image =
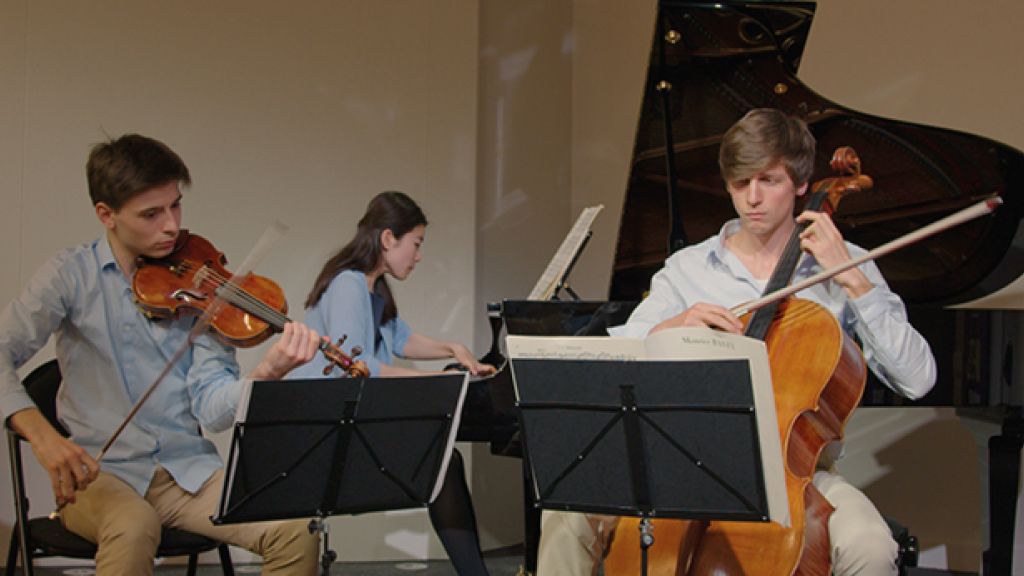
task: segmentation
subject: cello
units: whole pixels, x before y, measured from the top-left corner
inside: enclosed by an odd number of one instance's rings
[[[742,317],[746,336],[764,340],[767,346],[784,460],[785,476],[791,523],[788,527],[774,523],[653,520],[656,545],[649,550],[649,570],[653,575],[790,574],[827,575],[831,569],[828,520],[833,508],[811,483],[821,451],[827,443],[841,439],[846,421],[859,402],[866,378],[866,368],[861,352],[828,310],[810,301],[791,299],[772,303]],[[860,173],[860,160],[851,148],[836,149],[830,166],[842,175],[818,181],[812,188],[805,210],[833,211],[845,194],[871,188],[871,179]],[[638,519],[622,519],[605,562],[606,574],[634,573],[640,565]],[[773,293],[789,284],[801,255],[799,235],[806,226],[799,224],[789,239],[764,292]]]

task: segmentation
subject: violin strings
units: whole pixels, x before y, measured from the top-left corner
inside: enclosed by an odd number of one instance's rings
[[[215,291],[219,288],[227,286],[224,297],[241,308],[258,316],[263,320],[274,324],[278,329],[282,328],[285,323],[290,321],[289,318],[237,284],[233,284],[210,266],[205,279],[201,280],[201,287]],[[180,261],[179,266],[184,272],[191,272],[196,265],[189,261]]]
[[[213,286],[225,288],[224,294],[227,299],[238,306],[259,316],[266,321],[276,323],[276,327],[280,329],[286,322],[290,321],[284,314],[270,306],[237,284],[232,283],[223,277],[217,275],[210,279]]]
[[[260,308],[262,312],[253,312],[266,321],[273,323],[281,330],[285,323],[291,321],[289,318],[240,286],[232,283],[215,271],[211,270],[210,278],[203,283],[213,285],[215,290],[218,287],[231,286],[229,294],[225,294],[225,299],[234,303],[234,297],[239,296],[253,308],[245,309],[248,311],[254,308]],[[337,362],[341,360],[352,361],[334,344],[327,342],[320,346],[326,355],[328,350],[338,355],[340,360],[328,355],[331,360]],[[347,369],[347,364],[339,363],[342,368]]]

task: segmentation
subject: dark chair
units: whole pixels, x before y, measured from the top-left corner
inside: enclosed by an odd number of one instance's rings
[[[918,564],[919,550],[917,537],[911,534],[908,528],[892,518],[884,515],[883,518],[890,528],[892,535],[898,546],[898,551],[897,564],[900,575],[906,575],[908,567],[916,567]]]
[[[24,439],[12,430],[7,429],[11,471],[15,502],[16,522],[12,532],[6,567],[6,576],[13,576],[20,555],[24,576],[33,576],[32,560],[37,557],[58,556],[88,559],[94,558],[97,549],[94,544],[65,529],[60,520],[47,517],[29,518],[29,502],[26,494],[21,454],[21,443]],[[196,576],[198,554],[214,549],[218,550],[224,576],[234,576],[233,566],[227,545],[194,533],[172,528],[164,527],[157,553],[157,557],[188,556],[187,575]],[[60,370],[56,360],[51,360],[33,370],[22,382],[36,405],[53,426],[64,435],[68,434],[56,417],[56,396],[61,380]]]

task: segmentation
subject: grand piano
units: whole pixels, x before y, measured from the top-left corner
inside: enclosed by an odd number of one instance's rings
[[[820,147],[814,179],[829,175],[828,160],[836,146],[853,146],[876,185],[874,193],[847,196],[833,218],[847,239],[870,250],[991,195],[1000,195],[1004,204],[995,214],[916,244],[877,262],[893,289],[905,299],[912,324],[930,341],[939,365],[939,381],[931,393],[916,403],[901,399],[876,380],[869,381],[862,403],[869,406],[952,406],[1000,421],[1004,432],[990,441],[991,546],[984,556],[985,573],[1010,574],[1019,458],[1023,440],[1020,393],[1014,386],[1012,346],[1001,327],[1024,324],[1019,312],[952,310],[950,305],[973,300],[1002,288],[1024,274],[1024,235],[1021,231],[1024,154],[1004,144],[970,134],[867,115],[825,99],[796,78],[815,10],[814,2],[708,2],[660,0],[654,28],[644,94],[617,242],[609,301],[640,301],[653,275],[672,251],[707,238],[734,214],[717,166],[718,143],[725,130],[752,107],[775,107],[806,120]],[[491,441],[494,452],[518,455],[509,376],[503,372],[491,380],[478,383],[470,393],[479,409],[467,408],[462,438]],[[573,315],[557,306],[518,312],[527,315],[554,314],[554,321],[537,319],[535,333],[572,333]],[[499,311],[494,309],[495,353],[498,349]],[[531,540],[527,535],[527,569],[532,569]],[[593,314],[594,307],[584,307],[582,314]]]

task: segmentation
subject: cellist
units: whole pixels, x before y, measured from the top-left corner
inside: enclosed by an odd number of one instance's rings
[[[800,236],[803,255],[793,278],[799,280],[863,254],[864,249],[844,241],[828,214],[807,211],[793,218],[796,199],[807,192],[815,154],[815,141],[804,122],[773,109],[753,109],[725,133],[719,152],[720,170],[738,217],[725,223],[717,235],[672,254],[653,278],[649,295],[636,309],[625,325],[609,330],[614,335],[642,338],[650,333],[679,326],[704,326],[741,334],[744,326],[727,308],[759,297],[798,221],[810,224]],[[867,364],[884,383],[900,395],[913,399],[923,397],[934,385],[936,370],[934,358],[926,340],[909,324],[903,303],[888,287],[877,266],[869,262],[797,294],[830,310],[843,328],[861,343]],[[833,465],[841,450],[837,444],[825,448],[812,482],[835,509],[828,522],[833,572],[838,576],[896,574],[897,546],[886,523],[867,497],[836,472]],[[543,516],[538,571],[541,576],[595,575],[617,522],[617,517],[546,511]]]
[[[162,524],[181,528],[262,554],[265,574],[313,575],[318,569],[318,538],[309,533],[305,519],[215,526],[209,520],[221,491],[223,465],[214,445],[200,434],[200,424],[215,432],[231,426],[244,384],[233,349],[204,334],[195,339],[101,463],[94,458],[137,399],[186,342],[196,317],[182,317],[151,323],[135,305],[131,285],[138,257],[163,258],[170,254],[180,233],[182,189],[190,183],[189,171],[180,157],[164,143],[134,133],[95,145],[86,164],[89,193],[104,233],[92,242],[59,252],[34,275],[24,290],[0,312],[0,412],[8,425],[30,441],[34,454],[49,475],[64,526],[98,546],[96,573],[100,575],[151,575]],[[16,371],[42,347],[55,334],[57,358],[64,377],[58,409],[72,437],[64,438],[43,416],[18,380]],[[289,323],[247,378],[278,379],[313,357],[321,339],[302,323]]]

